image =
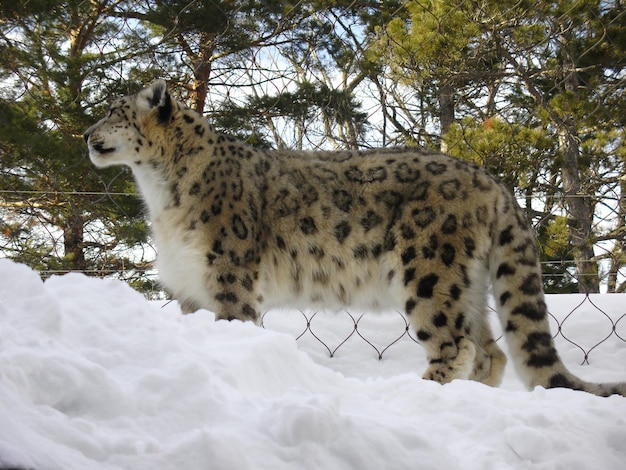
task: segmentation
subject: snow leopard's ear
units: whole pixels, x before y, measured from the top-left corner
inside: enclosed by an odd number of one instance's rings
[[[138,105],[147,110],[158,109],[158,121],[161,123],[165,123],[169,121],[172,111],[172,104],[170,95],[167,89],[167,85],[165,81],[161,79],[155,81],[147,88],[141,91],[138,96],[139,101]]]

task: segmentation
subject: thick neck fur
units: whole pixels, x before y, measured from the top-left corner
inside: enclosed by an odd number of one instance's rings
[[[148,211],[149,218],[152,220],[159,216],[163,210],[172,204],[173,196],[165,175],[161,167],[154,167],[143,164],[141,165],[133,164],[132,168],[135,179]]]
[[[173,109],[171,119],[165,124],[149,123],[153,126],[163,126],[162,131],[158,133],[159,141],[154,143],[153,154],[148,162],[134,163],[131,167],[137,184],[147,206],[149,218],[154,221],[164,210],[178,205],[179,193],[179,183],[187,171],[187,165],[194,156],[205,151],[215,140],[215,133],[211,125],[201,116],[173,100]]]

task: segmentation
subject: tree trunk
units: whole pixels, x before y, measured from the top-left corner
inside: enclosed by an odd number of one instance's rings
[[[211,58],[214,48],[215,33],[203,33],[200,36],[200,40],[198,46],[198,52],[189,57],[193,66],[194,80],[191,93],[191,109],[203,115],[208,91],[208,83],[211,71]]]
[[[447,153],[448,149],[447,144],[444,139],[450,127],[455,122],[455,108],[454,89],[449,83],[445,83],[440,86],[438,94],[438,99],[440,111],[441,142],[440,147],[441,152]]]
[[[79,215],[75,215],[68,218],[63,229],[64,242],[65,258],[70,261],[72,270],[80,271],[84,271],[87,265],[84,253],[83,220]]]
[[[623,263],[624,255],[624,250],[625,248],[623,239],[617,238],[611,254],[610,264],[607,279],[607,293],[615,293],[620,292],[623,288],[623,283],[618,289],[618,277],[619,271]]]
[[[599,293],[598,265],[594,260],[592,223],[593,217],[592,200],[589,194],[585,196],[578,162],[580,153],[579,138],[573,116],[567,111],[563,116],[557,118],[555,124],[557,128],[559,149],[563,159],[562,167],[563,189],[568,216],[568,224],[570,231],[570,240],[573,246],[574,256],[578,278],[579,292],[584,293]],[[576,64],[576,55],[568,25],[563,24],[558,39],[563,57],[562,68],[564,89],[573,95],[577,95],[579,83]]]
[[[93,17],[89,16],[85,18],[78,9],[72,9],[71,14],[70,26],[67,31],[70,41],[70,48],[66,74],[70,100],[66,105],[66,111],[73,109],[76,114],[83,115],[83,112],[79,105],[83,91],[83,75],[81,71],[81,58],[85,49],[92,38],[95,29],[98,23],[101,6],[93,4]],[[81,204],[77,204],[76,211],[63,220],[64,257],[68,260],[72,270],[85,271],[87,267],[87,263],[84,250],[84,221],[79,212]]]
[[[618,280],[619,272],[626,258],[626,246],[624,238],[626,233],[626,170],[623,165],[620,171],[620,197],[617,212],[617,218],[615,230],[616,233],[614,246],[612,250],[607,282],[607,292],[611,293],[620,292],[626,287],[624,283],[618,286]]]
[[[592,221],[592,201],[590,196],[583,194],[578,162],[579,150],[577,139],[573,130],[568,128],[562,123],[558,131],[559,147],[563,157],[562,173],[563,181],[563,190],[566,208],[568,212],[568,224],[570,231],[570,240],[573,246],[575,263],[578,277],[579,292],[586,293],[595,293],[599,292],[598,264],[594,261]]]

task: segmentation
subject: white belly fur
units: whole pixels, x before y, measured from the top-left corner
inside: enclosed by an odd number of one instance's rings
[[[302,309],[313,308],[336,310],[349,306],[359,310],[386,310],[395,309],[403,311],[405,298],[398,274],[390,281],[387,276],[394,265],[393,261],[382,256],[378,263],[366,263],[349,265],[340,270],[326,267],[329,282],[325,284],[313,281],[311,273],[320,266],[302,266],[297,283],[293,265],[286,263],[277,264],[269,261],[269,256],[263,258],[260,280],[260,293],[264,299],[261,308],[289,307]]]

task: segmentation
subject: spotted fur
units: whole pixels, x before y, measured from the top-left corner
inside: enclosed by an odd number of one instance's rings
[[[511,193],[481,168],[438,153],[406,148],[360,151],[316,152],[263,151],[216,132],[204,118],[171,98],[163,81],[157,81],[149,88],[113,103],[107,116],[85,132],[92,162],[99,167],[121,164],[130,166],[147,206],[152,232],[158,251],[158,267],[162,283],[188,312],[203,308],[216,312],[217,318],[259,321],[259,312],[278,306],[327,308],[398,309],[405,313],[427,353],[429,364],[423,377],[445,383],[457,378],[474,379],[494,386],[500,383],[506,359],[494,340],[486,319],[487,287],[492,282],[498,312],[512,350],[516,368],[528,387],[566,387],[603,395],[626,394],[626,384],[601,385],[586,383],[569,373],[557,355],[549,329],[536,242],[523,214]]]

